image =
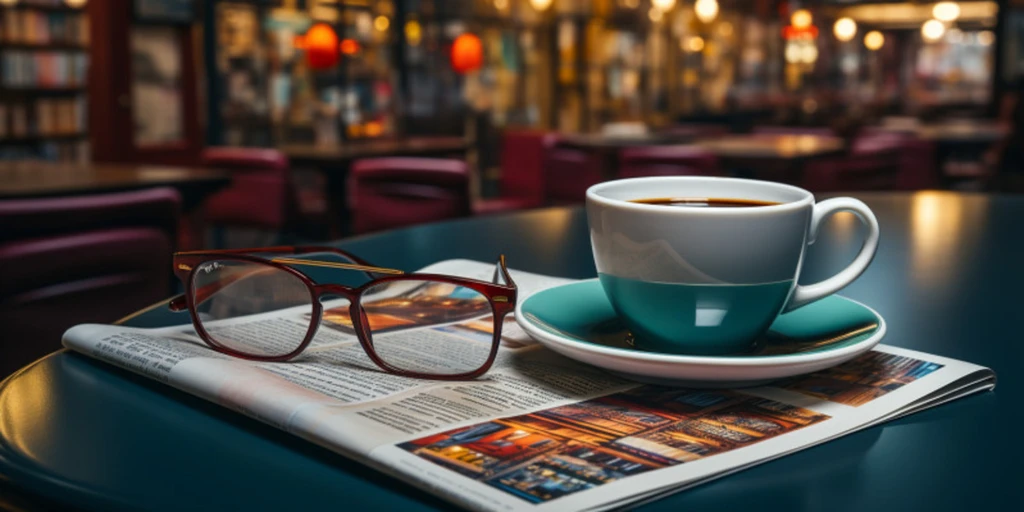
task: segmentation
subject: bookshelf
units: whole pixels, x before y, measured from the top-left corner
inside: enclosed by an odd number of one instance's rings
[[[84,8],[71,7],[62,0],[21,0],[11,5],[0,5],[0,161],[35,159],[59,161],[89,161],[87,105],[87,74],[89,63],[89,20]]]

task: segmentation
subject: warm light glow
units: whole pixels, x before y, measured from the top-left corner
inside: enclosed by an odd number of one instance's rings
[[[805,63],[810,64],[814,63],[817,59],[819,54],[818,50],[816,46],[812,44],[808,45],[804,45],[801,50],[800,60]]]
[[[639,0],[622,0],[622,2],[623,6],[629,8],[634,9],[638,7],[639,5]]]
[[[785,59],[788,63],[795,64],[801,63],[806,64],[812,64],[818,59],[819,51],[815,45],[804,42],[790,41],[786,46],[784,54]],[[816,103],[814,108],[817,108]]]
[[[412,46],[416,46],[421,42],[422,32],[422,28],[418,21],[414,20],[410,20],[406,22],[404,31],[408,44]]]
[[[530,4],[535,10],[539,12],[546,11],[552,4],[554,0],[530,0]]]
[[[729,37],[733,35],[734,29],[733,25],[729,21],[724,21],[718,25],[718,34],[724,37]]]
[[[657,23],[661,21],[663,17],[663,11],[662,11],[655,7],[652,7],[648,13],[649,18],[652,22]]]
[[[345,39],[341,41],[339,48],[341,52],[346,55],[352,55],[357,53],[360,49],[360,45],[356,40],[352,39]]]
[[[705,23],[710,23],[716,18],[719,11],[719,6],[717,0],[696,0],[694,7],[695,13],[699,20]]]
[[[295,47],[304,50],[307,63],[310,68],[318,70],[330,69],[339,61],[338,44],[338,38],[332,27],[325,23],[317,23],[308,29],[305,35],[295,39]]]
[[[677,0],[650,0],[653,7],[663,12],[670,10],[675,6]]]
[[[64,0],[66,5],[73,8],[80,8],[85,6],[87,2],[87,0]]]
[[[963,40],[963,32],[959,29],[953,28],[947,31],[946,36],[947,41],[952,44],[960,44]]]
[[[0,0],[0,5],[8,6],[12,6],[16,4],[19,0]]]
[[[841,8],[838,12],[837,18],[847,16],[853,18],[862,26],[875,25],[918,25],[934,17],[932,12],[934,4],[903,1],[896,3],[884,3],[868,2]],[[970,1],[960,3],[960,15],[956,18],[957,23],[967,22],[990,23],[998,17],[999,7],[996,1]]]
[[[835,37],[840,41],[846,42],[851,40],[855,37],[857,30],[857,23],[851,18],[845,17],[837,20],[834,25],[833,30]]]
[[[935,4],[932,10],[932,14],[937,20],[948,23],[956,20],[960,16],[961,12],[960,6],[954,2],[947,1]]]
[[[885,39],[883,34],[876,30],[875,31],[871,31],[866,34],[863,41],[866,48],[870,50],[875,51],[879,50],[884,45]]]
[[[684,49],[689,52],[696,53],[701,51],[704,49],[705,43],[703,39],[699,36],[689,36],[685,41],[685,45]]]
[[[927,41],[936,41],[942,38],[946,29],[944,24],[940,21],[936,19],[926,21],[922,26],[921,31],[922,37]]]
[[[977,36],[977,40],[978,44],[985,46],[989,46],[993,44],[995,40],[995,36],[993,32],[989,30],[978,32]]]
[[[796,63],[801,60],[802,54],[800,47],[793,43],[791,43],[786,46],[784,54],[785,60],[790,63]]]
[[[390,22],[388,18],[384,15],[380,15],[375,18],[374,22],[374,26],[377,30],[382,32],[387,30],[389,28]]]
[[[494,0],[494,5],[496,9],[502,11],[507,9],[509,4],[509,0]]]
[[[910,195],[909,242],[909,274],[912,286],[922,290],[933,290],[941,293],[949,291],[944,286],[951,275],[956,275],[973,256],[978,240],[986,231],[976,228],[987,224],[992,206],[987,196],[965,197],[953,193],[933,191],[922,191]]]
[[[810,27],[813,21],[812,14],[807,9],[800,9],[792,13],[791,18],[791,25],[797,28],[802,29]]]
[[[482,43],[479,37],[470,33],[466,33],[457,37],[453,43],[451,51],[451,61],[453,69],[460,74],[474,71],[482,67],[483,61],[483,52]]]
[[[366,137],[375,137],[380,136],[383,132],[383,128],[382,124],[378,121],[370,121],[365,124],[364,130]]]

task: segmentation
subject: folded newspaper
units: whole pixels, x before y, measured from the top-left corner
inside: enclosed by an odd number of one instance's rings
[[[371,363],[352,334],[326,318],[307,354],[292,363],[261,363],[232,358],[205,347],[189,325],[155,329],[89,324],[72,327],[63,338],[68,348],[152,378],[267,423],[366,464],[466,508],[477,510],[604,510],[651,500],[900,416],[906,415],[993,387],[996,375],[989,369],[944,357],[883,345],[838,367],[763,387],[734,390],[680,389],[637,384],[560,356],[532,341],[510,318],[506,325],[498,360],[485,376],[475,381],[449,382],[419,380],[384,373]],[[491,340],[483,322],[471,322],[401,331],[403,336],[455,336]],[[275,323],[307,321],[286,311],[232,321],[255,337],[273,335]],[[449,260],[429,266],[422,271],[489,279],[494,265],[464,260]],[[521,297],[568,280],[513,271]]]

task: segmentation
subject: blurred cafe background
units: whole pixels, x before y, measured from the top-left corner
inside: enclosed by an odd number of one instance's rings
[[[939,190],[1024,193],[1024,27],[1024,0],[940,2],[902,0],[0,0],[0,319],[7,335],[57,339],[65,327],[81,321],[107,322],[175,293],[169,274],[172,251],[324,241],[434,221],[582,202],[588,185],[615,178],[654,175],[737,176],[793,183],[818,193],[888,190],[917,191],[924,200]],[[923,208],[922,215],[946,219],[959,214]],[[28,362],[20,359],[0,368],[0,376]]]

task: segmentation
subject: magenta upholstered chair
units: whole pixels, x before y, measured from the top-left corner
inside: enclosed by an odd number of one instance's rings
[[[716,157],[706,150],[695,146],[679,145],[672,146],[649,146],[625,148],[619,152],[619,178],[627,178],[649,176],[701,175],[708,175],[713,176],[721,174]]]
[[[801,186],[813,192],[830,192],[872,190],[893,190],[898,188],[903,161],[903,149],[901,139],[887,136],[863,135],[856,139],[847,153],[840,156],[809,161],[805,165]]]
[[[359,160],[353,163],[349,179],[349,204],[352,214],[352,227],[354,232],[363,233],[465,216],[470,214],[469,175],[466,163],[459,160],[409,157],[388,157]]]
[[[812,161],[806,164],[802,186],[814,192],[831,192],[865,190],[914,190],[937,187],[939,172],[936,166],[934,144],[910,135],[887,132],[864,131],[853,143],[849,152],[842,156]]]
[[[540,207],[544,200],[544,164],[546,132],[534,130],[508,130],[503,135],[500,159],[501,173],[501,197],[478,200],[473,206],[474,213],[483,214]]]
[[[941,173],[936,160],[936,147],[934,143],[911,134],[868,129],[856,140],[853,146],[853,153],[875,153],[883,151],[895,151],[899,153],[900,165],[897,178],[894,184],[895,188],[903,190],[916,190],[940,187],[940,177]]]
[[[545,141],[544,176],[545,201],[552,204],[566,204],[581,203],[585,201],[585,192],[590,186],[602,181],[601,164],[596,154],[572,147],[561,145],[556,135],[550,135]]]
[[[203,165],[232,172],[232,181],[229,186],[210,196],[204,203],[204,216],[207,223],[224,226],[255,228],[273,231],[281,230],[285,225],[292,207],[293,192],[289,174],[289,163],[287,157],[279,151],[271,149],[240,147],[211,147],[203,151],[201,158]]]
[[[62,333],[73,325],[86,322],[111,322],[170,295],[171,263],[180,211],[180,197],[174,189],[159,188],[133,192],[72,197],[0,201],[0,325],[3,331],[0,347],[0,378],[22,366],[59,348]]]

